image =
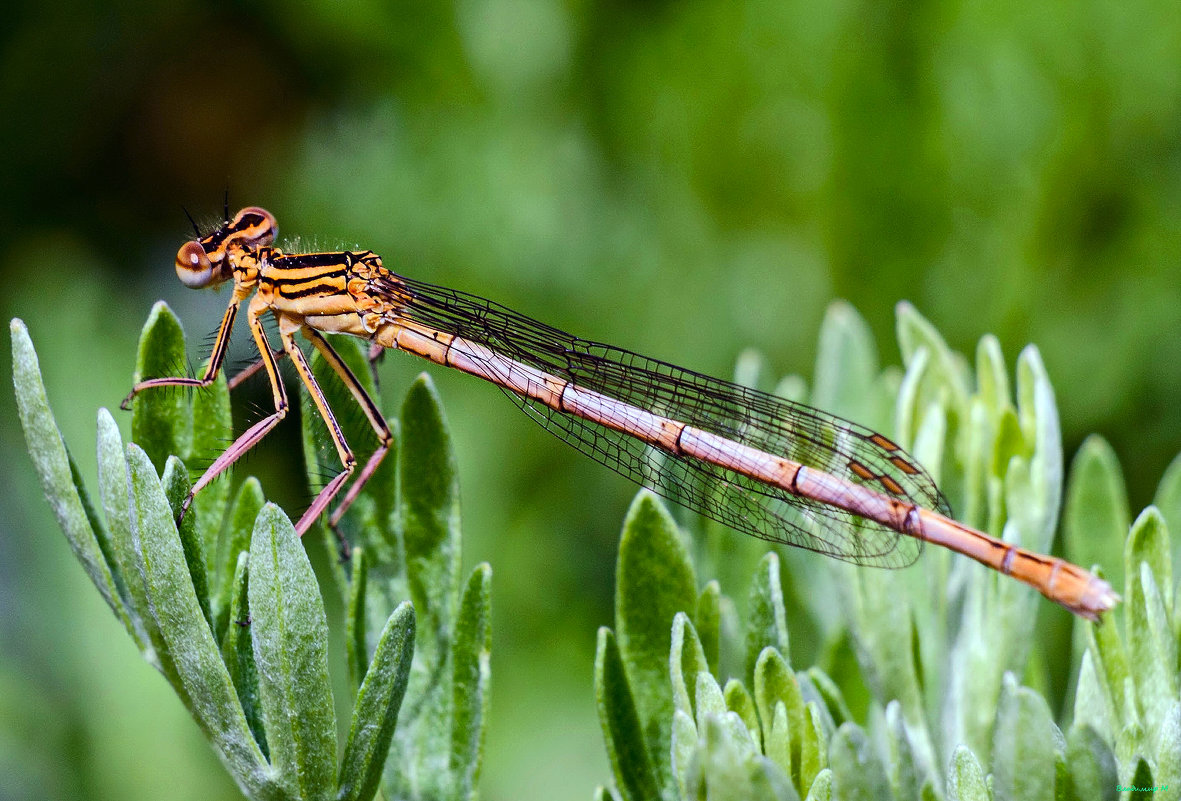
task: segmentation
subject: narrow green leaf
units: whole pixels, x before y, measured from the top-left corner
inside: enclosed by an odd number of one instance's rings
[[[1010,389],[1003,352],[999,341],[993,334],[986,334],[979,340],[976,351],[976,376],[977,388],[976,395],[994,420],[1005,409],[1011,408]]]
[[[895,798],[919,798],[921,783],[927,778],[926,772],[917,760],[903,716],[901,706],[895,699],[888,703],[885,711],[886,715],[887,745],[889,759],[888,774]]]
[[[727,710],[722,690],[713,676],[706,671],[702,671],[695,676],[696,721],[699,731],[703,726],[706,718],[713,717],[721,719],[727,715]]]
[[[1086,725],[1098,732],[1111,732],[1115,730],[1116,714],[1111,689],[1107,684],[1106,679],[1097,672],[1094,661],[1094,651],[1089,647],[1083,652],[1074,706],[1074,718],[1075,726]]]
[[[487,724],[490,682],[491,632],[491,568],[486,562],[473,569],[463,595],[456,626],[453,647],[453,716],[449,767],[455,782],[454,797],[458,799],[475,798],[482,757],[484,732]]]
[[[1127,723],[1134,709],[1134,699],[1129,699],[1125,692],[1124,688],[1132,681],[1127,653],[1121,640],[1118,628],[1112,624],[1101,626],[1086,626],[1084,630],[1098,680],[1110,695],[1114,708],[1116,726]]]
[[[1110,747],[1096,730],[1087,725],[1075,725],[1068,734],[1066,756],[1068,768],[1070,798],[1082,801],[1089,799],[1101,799],[1105,801],[1115,801],[1118,797],[1117,789],[1118,777],[1115,757]]]
[[[966,415],[969,395],[966,378],[967,368],[961,357],[953,353],[935,327],[928,321],[910,304],[904,301],[896,305],[896,332],[904,363],[909,370],[912,361],[921,350],[926,350],[931,356],[930,372],[927,376],[928,394],[919,407],[923,409],[937,398],[938,393],[949,392],[947,403],[937,403],[962,419]]]
[[[827,766],[828,745],[820,708],[813,700],[806,705],[805,725],[801,733],[796,737],[800,742],[799,789],[803,792],[814,785],[815,779]]]
[[[1173,698],[1160,726],[1155,734],[1154,752],[1156,756],[1157,775],[1164,777],[1181,776],[1181,699]],[[1181,792],[1175,788],[1171,792],[1177,797],[1181,797]]]
[[[1032,527],[1036,535],[1024,531],[1023,545],[1042,552],[1048,551],[1058,524],[1058,516],[1062,501],[1062,488],[1064,477],[1061,429],[1054,392],[1039,350],[1034,345],[1027,345],[1019,354],[1016,367],[1016,388],[1018,417],[1027,442],[1033,443],[1033,456],[1028,460],[1031,509]],[[1016,479],[1009,475],[1010,484]]]
[[[1123,476],[1115,453],[1102,437],[1094,434],[1086,439],[1074,458],[1070,472],[1063,515],[1063,534],[1066,558],[1076,564],[1087,565],[1099,564],[1112,573],[1107,579],[1116,587],[1123,585],[1123,562],[1119,548],[1127,534],[1131,522]]]
[[[351,561],[352,573],[349,585],[350,592],[346,612],[347,629],[346,644],[346,655],[351,684],[355,689],[359,687],[364,678],[368,663],[367,616],[366,600],[368,573],[368,553],[363,547],[353,548]]]
[[[271,760],[286,788],[303,799],[329,798],[336,786],[335,718],[327,667],[327,621],[315,577],[293,525],[273,503],[265,505],[256,523],[250,549],[248,593],[255,659],[259,676],[259,691]]]
[[[948,773],[947,784],[949,801],[991,801],[992,796],[981,765],[972,751],[965,746],[960,745],[955,748]]]
[[[1153,503],[1160,511],[1167,523],[1168,531],[1173,533],[1171,545],[1174,559],[1181,559],[1181,454],[1177,454],[1167,468],[1157,487]]]
[[[429,377],[423,374],[410,386],[401,411],[401,442],[398,454],[401,498],[400,511],[411,599],[414,603],[420,634],[416,648],[433,661],[439,644],[450,639],[459,587],[460,525],[458,480],[450,435],[437,394]]]
[[[864,421],[868,424],[877,424],[875,411],[873,407],[874,387],[879,371],[877,347],[868,325],[852,305],[843,301],[835,301],[828,306],[820,330],[811,403],[829,412],[854,420]]]
[[[38,358],[24,323],[15,318],[10,325],[12,347],[14,387],[18,409],[28,448],[44,493],[74,553],[92,581],[114,613],[131,629],[130,619],[120,598],[118,586],[90,520],[80,487],[76,485],[67,449],[50,408],[41,376]]]
[[[791,776],[793,771],[791,749],[793,734],[790,730],[786,705],[781,700],[775,704],[773,713],[766,726],[767,734],[764,751],[765,755],[779,766],[785,774]]]
[[[149,456],[158,473],[162,472],[168,455],[184,455],[189,453],[192,440],[191,405],[186,388],[162,387],[147,390],[137,395],[132,404],[132,438]],[[185,376],[188,372],[184,333],[180,322],[166,303],[158,301],[153,307],[140,337],[134,379],[136,383],[149,378]]]
[[[718,670],[721,638],[721,595],[720,584],[715,580],[710,580],[699,595],[695,619],[695,626],[710,671],[716,674]]]
[[[838,685],[823,671],[816,667],[808,668],[806,675],[818,693],[818,699],[823,705],[823,709],[832,721],[834,730],[842,724],[853,720],[853,715]]]
[[[1139,575],[1142,564],[1146,565],[1153,575],[1156,584],[1160,589],[1164,607],[1173,610],[1173,587],[1171,549],[1168,530],[1164,517],[1156,507],[1150,506],[1143,510],[1132,525],[1125,544],[1124,553],[1125,576],[1134,577]],[[1125,599],[1131,607],[1138,591],[1136,581],[1128,581],[1129,598]]]
[[[221,454],[232,440],[233,434],[230,400],[224,368],[210,387],[194,392],[192,399],[192,437],[189,450],[183,457],[188,465],[208,465]],[[202,546],[207,558],[211,560],[217,555],[217,539],[221,522],[224,518],[231,490],[231,482],[224,473],[194,497],[192,508],[197,520],[202,522],[200,529],[204,539]],[[209,566],[209,575],[213,575],[212,560]]]
[[[448,663],[459,601],[461,547],[458,481],[451,439],[437,394],[428,377],[422,375],[412,383],[402,404],[396,470],[398,494],[396,540],[402,544],[379,543],[369,550],[371,561],[368,591],[371,609],[392,606],[408,593],[415,607],[417,631],[414,661],[407,693],[414,701],[403,713],[393,748],[400,758],[387,761],[382,793],[390,797],[445,798],[453,789],[453,779],[445,769],[452,747],[452,671]],[[404,561],[382,562],[382,553]]]
[[[1041,801],[1050,796],[1055,782],[1055,762],[1057,754],[1066,751],[1061,733],[1053,723],[1047,703],[1039,694],[1018,685],[1012,673],[1005,673],[994,733],[992,761],[995,791],[998,798],[1007,798],[1016,801]]]
[[[596,701],[605,742],[619,792],[625,801],[647,801],[661,797],[658,781],[652,767],[641,724],[620,652],[613,633],[609,628],[601,627],[598,633],[594,681]]]
[[[817,774],[809,790],[805,801],[832,801],[833,783],[831,769],[825,768]]]
[[[699,769],[687,784],[690,796],[720,801],[798,801],[798,795],[785,774],[771,761],[749,749],[749,742],[735,737],[726,720],[710,715],[699,729],[701,737],[697,754]]]
[[[265,503],[265,499],[260,483],[252,475],[242,483],[221,528],[216,545],[216,557],[211,565],[216,591],[212,604],[216,635],[224,637],[228,622],[229,612],[235,590],[235,571],[241,554],[248,552],[255,523]]]
[[[170,658],[175,662],[179,685],[174,685],[245,794],[254,799],[279,798],[281,791],[250,730],[236,692],[193,589],[183,551],[168,502],[147,454],[135,444],[128,444],[126,456],[130,479],[132,532],[151,610]]]
[[[147,661],[175,679],[175,673],[169,661],[167,669],[160,656],[163,643],[149,608],[142,575],[139,569],[139,559],[132,540],[129,506],[128,473],[123,442],[116,423],[108,411],[104,408],[99,410],[97,417],[97,460],[101,503],[112,535],[111,544],[117,574],[123,577],[122,587],[126,592],[125,605],[131,625],[130,629]]]
[[[759,722],[757,709],[752,696],[741,682],[733,678],[727,681],[723,692],[726,708],[739,716],[746,727],[755,743],[756,749],[763,751],[763,732]]]
[[[1128,646],[1133,668],[1132,677],[1137,689],[1146,728],[1151,732],[1159,731],[1177,698],[1178,692],[1176,669],[1177,663],[1177,646],[1169,613],[1164,605],[1162,596],[1148,562],[1140,562],[1138,571],[1134,573],[1129,568],[1129,578],[1138,580],[1128,581],[1129,596],[1127,600]]]
[[[760,562],[752,583],[748,604],[749,611],[746,638],[746,668],[744,676],[753,677],[756,662],[765,647],[773,647],[782,655],[787,655],[789,642],[783,593],[780,581],[780,568],[778,556],[773,552],[768,552]]]
[[[193,586],[204,617],[210,623],[211,631],[215,631],[210,606],[206,561],[203,551],[203,543],[197,528],[196,510],[190,509],[179,525],[179,535]],[[161,481],[167,498],[175,516],[180,512],[183,503],[188,496],[191,486],[185,466],[176,456],[171,455],[167,457],[164,471]]]
[[[616,619],[619,631],[619,649],[630,683],[648,751],[661,786],[668,795],[675,791],[667,756],[670,746],[668,724],[674,707],[668,672],[672,625],[676,612],[694,610],[698,599],[692,563],[671,516],[655,496],[645,490],[638,494],[627,514],[620,545],[617,570]]]
[[[773,721],[776,704],[782,703],[786,706],[788,730],[790,734],[790,769],[787,774],[798,781],[800,758],[800,742],[797,734],[803,730],[805,716],[804,705],[798,681],[786,662],[776,649],[768,647],[760,655],[755,667],[753,680],[755,703],[762,721]]]
[[[709,672],[709,667],[704,652],[693,625],[685,613],[677,611],[673,621],[669,662],[673,703],[675,707],[692,716],[696,715],[696,678],[699,672]]]
[[[689,775],[697,749],[698,739],[696,726],[691,716],[678,708],[674,713],[672,721],[672,766],[681,798],[686,799],[690,797],[688,789]]]
[[[884,769],[865,732],[854,724],[846,723],[838,729],[831,742],[829,756],[832,773],[832,794],[834,798],[862,801],[891,798],[891,791]]]
[[[365,673],[358,694],[340,773],[338,801],[368,801],[376,792],[393,737],[401,704],[408,684],[415,641],[415,618],[413,606],[407,601],[399,605],[390,616],[378,642],[373,659]]]
[[[248,552],[239,553],[234,574],[229,617],[230,623],[221,642],[221,654],[235,688],[248,724],[263,755],[270,758],[262,715],[257,668],[255,661],[251,631],[252,622],[249,616],[248,583]]]

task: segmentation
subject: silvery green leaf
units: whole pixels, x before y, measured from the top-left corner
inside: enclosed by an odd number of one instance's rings
[[[391,615],[380,637],[372,660],[365,671],[357,696],[350,729],[340,770],[338,801],[367,801],[376,793],[393,737],[402,701],[409,679],[415,636],[415,620],[413,606],[407,601],[399,605]]]
[[[293,525],[277,506],[267,504],[256,521],[250,549],[248,595],[255,662],[258,673],[259,693],[271,762],[286,790],[306,800],[331,798],[336,786],[336,724],[327,666],[327,620],[316,580]]]
[[[645,801],[661,797],[659,782],[651,764],[639,715],[637,711],[627,675],[613,632],[605,626],[598,631],[594,679],[595,695],[606,748],[620,796],[626,801]]]
[[[675,790],[667,758],[670,746],[668,726],[674,706],[669,679],[669,661],[672,625],[677,612],[695,609],[697,601],[696,580],[688,552],[672,518],[656,497],[646,490],[639,493],[628,512],[619,548],[616,601],[616,622],[619,629],[619,651],[626,669],[654,772],[665,795],[671,795]]]
[[[84,490],[76,481],[76,472],[49,405],[36,352],[23,322],[15,318],[10,324],[13,364],[13,378],[18,410],[30,454],[44,493],[75,555],[111,609],[131,632],[133,626],[121,598],[117,579],[118,563],[114,553],[106,553],[93,521],[94,515]]]

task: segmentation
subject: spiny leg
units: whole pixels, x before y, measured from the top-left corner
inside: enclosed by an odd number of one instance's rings
[[[212,354],[202,378],[180,377],[172,377],[152,378],[141,381],[135,385],[120,405],[124,411],[130,410],[132,401],[138,393],[146,389],[171,386],[185,386],[201,388],[208,387],[215,379],[224,359],[233,325],[241,299],[235,296],[227,308],[218,330]]]
[[[338,452],[343,468],[318,494],[296,525],[297,532],[301,537],[325,509],[354,471],[356,463],[356,458],[347,443],[338,422],[329,406],[321,388],[315,379],[307,359],[295,343],[292,334],[301,327],[298,322],[280,317],[280,330],[284,347],[306,387],[327,427]],[[342,540],[342,556],[347,559],[348,544]],[[305,333],[310,329],[304,328]]]
[[[302,331],[341,379],[361,407],[379,440],[379,446],[373,453],[341,503],[334,511],[330,517],[329,523],[334,531],[341,518],[359,494],[365,484],[372,476],[392,444],[393,438],[390,429],[379,408],[347,365],[320,332],[305,325]]]
[[[277,362],[271,350],[260,317],[267,308],[255,299],[247,309],[247,320],[270,381],[275,405],[275,412],[256,423],[234,441],[209,467],[196,482],[182,505],[179,517],[183,518],[196,494],[216,478],[259,441],[285,417],[289,407],[287,396],[277,369]]]

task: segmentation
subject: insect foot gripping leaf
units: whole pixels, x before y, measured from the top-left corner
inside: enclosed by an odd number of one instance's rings
[[[100,504],[93,504],[50,411],[35,350],[23,323],[15,319],[10,326],[17,405],[33,464],[50,505],[82,567],[146,659],[162,673],[191,714],[244,794],[251,799],[371,799],[381,786],[387,797],[403,797],[403,773],[425,775],[426,767],[447,766],[431,775],[451,798],[472,798],[478,777],[488,694],[490,568],[478,565],[461,593],[458,574],[459,534],[455,495],[449,491],[398,498],[381,529],[360,539],[349,576],[340,578],[348,601],[348,660],[355,698],[346,741],[340,748],[327,666],[328,633],[325,606],[305,549],[285,513],[265,501],[258,481],[246,479],[231,500],[229,487],[207,486],[177,527],[176,514],[190,490],[189,475],[178,455],[197,456],[205,446],[226,441],[231,430],[224,382],[189,395],[180,392],[136,404],[132,426],[144,442],[124,444],[114,419],[104,408],[97,413]],[[441,411],[428,384],[417,383],[404,410],[405,445],[419,464],[447,464],[452,460]],[[145,354],[172,366],[183,360],[183,335],[166,305],[158,304],[141,339],[141,370],[146,369]],[[387,757],[399,737],[415,746],[399,758],[415,764],[390,772]],[[432,646],[416,653],[417,607],[424,608]],[[433,539],[402,519],[449,520]],[[411,700],[403,727],[398,725],[408,687]]]

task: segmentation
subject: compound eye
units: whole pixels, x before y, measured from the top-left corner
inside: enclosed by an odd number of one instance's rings
[[[248,247],[260,247],[272,244],[277,234],[277,223],[275,217],[268,211],[256,206],[251,206],[243,209],[236,214],[229,227],[234,232],[232,238]]]
[[[214,275],[214,268],[202,246],[197,241],[189,241],[184,244],[178,252],[175,265],[178,276],[183,284],[190,288],[202,288],[208,286],[212,283]]]

